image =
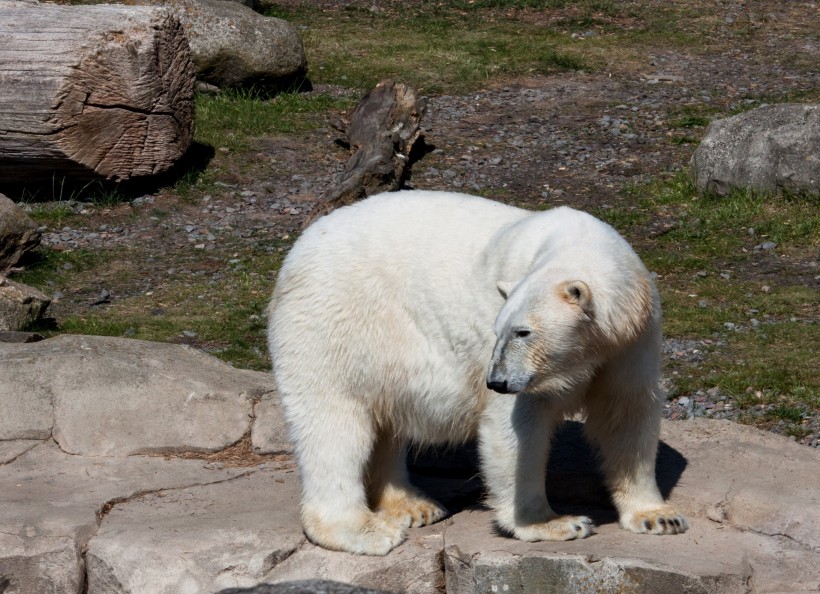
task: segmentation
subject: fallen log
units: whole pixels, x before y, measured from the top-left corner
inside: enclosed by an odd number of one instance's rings
[[[399,190],[409,169],[411,152],[421,133],[420,122],[426,110],[425,99],[416,96],[415,90],[406,85],[389,80],[381,82],[364,97],[351,114],[350,121],[345,130],[348,145],[353,152],[346,164],[345,170],[337,184],[319,200],[317,204],[308,214],[303,223],[303,229],[316,219],[329,213],[333,210],[379,192]]]
[[[163,7],[111,5],[67,6],[0,1],[0,182],[23,183],[59,177],[121,180],[160,173],[170,168],[187,150],[193,137],[194,111],[194,69],[187,41],[175,12]]]

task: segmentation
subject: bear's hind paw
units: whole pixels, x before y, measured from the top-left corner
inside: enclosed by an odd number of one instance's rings
[[[661,535],[684,533],[688,528],[688,524],[686,518],[675,509],[670,506],[665,505],[661,507],[632,513],[627,515],[621,519],[621,524],[624,528],[633,532]]]
[[[564,541],[587,537],[594,533],[595,526],[591,519],[585,516],[558,516],[546,522],[522,526],[518,526],[513,529],[513,535],[518,539],[531,542],[538,541]]]
[[[418,494],[408,491],[395,491],[381,501],[378,507],[378,515],[384,518],[386,522],[397,524],[405,528],[426,526],[434,523],[442,519],[448,514],[447,510],[434,501]]]

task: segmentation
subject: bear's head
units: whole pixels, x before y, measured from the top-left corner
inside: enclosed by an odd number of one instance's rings
[[[487,387],[499,393],[559,394],[592,377],[598,367],[620,348],[636,339],[647,325],[653,311],[653,290],[648,278],[639,275],[615,290],[607,290],[589,279],[583,280],[565,272],[548,271],[530,274],[517,283],[498,282],[498,289],[505,301],[496,319],[493,329],[497,338],[487,376]]]

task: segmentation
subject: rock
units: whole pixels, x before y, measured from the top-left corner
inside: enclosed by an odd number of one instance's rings
[[[7,464],[34,447],[42,443],[42,440],[20,439],[13,439],[15,440],[0,441],[0,465]]]
[[[20,331],[42,319],[43,315],[50,304],[50,299],[38,290],[13,281],[0,274],[0,331]]]
[[[820,486],[820,453],[780,437],[725,421],[697,420],[664,424],[658,460],[659,486],[689,516],[690,530],[682,536],[655,539],[622,531],[610,507],[584,508],[598,523],[597,533],[588,539],[559,543],[525,543],[490,534],[490,512],[477,508],[456,515],[448,521],[444,562],[447,592],[652,592],[747,593],[812,591],[820,579],[817,528],[820,516],[816,495]],[[549,472],[563,480],[561,487],[577,482],[562,465]],[[572,441],[580,437],[580,431],[562,434],[560,446],[579,451]],[[554,504],[559,513],[578,513],[557,495]],[[782,495],[794,487],[794,500]],[[720,466],[709,462],[720,458]]]
[[[18,263],[21,257],[39,244],[41,236],[36,224],[22,209],[4,195],[0,193],[0,273],[7,271]]]
[[[699,420],[663,424],[658,459],[658,481],[662,492],[689,515],[690,531],[672,538],[638,535],[621,530],[593,465],[594,452],[582,442],[581,424],[569,423],[557,436],[549,471],[552,503],[560,513],[588,513],[598,522],[597,534],[581,541],[528,543],[504,537],[493,530],[491,512],[480,505],[480,490],[448,499],[444,498],[476,471],[474,455],[454,456],[458,462],[414,465],[410,478],[431,495],[441,497],[455,513],[450,519],[410,532],[407,541],[385,557],[365,557],[324,550],[305,541],[298,522],[298,476],[288,462],[236,469],[209,470],[198,461],[138,456],[114,458],[66,455],[51,442],[35,446],[0,467],[0,579],[9,580],[15,593],[81,592],[83,561],[87,568],[88,594],[149,594],[155,592],[210,594],[221,588],[248,588],[261,583],[254,592],[265,593],[294,580],[335,580],[374,589],[420,594],[446,591],[455,594],[478,592],[621,592],[764,593],[813,591],[820,582],[820,505],[820,452],[776,435],[728,422]]]
[[[441,523],[424,528],[411,530],[408,540],[391,554],[384,557],[357,556],[347,553],[329,551],[307,543],[300,548],[298,552],[275,566],[264,578],[264,582],[277,582],[317,578],[339,581],[401,594],[439,594],[444,579],[441,555],[444,545],[444,534],[447,524]]]
[[[88,572],[88,594],[130,593],[161,594],[172,592],[212,593],[223,587],[255,585],[276,565],[293,554],[305,541],[298,519],[299,484],[295,472],[287,474],[267,469],[252,475],[221,483],[187,488],[161,494],[152,494],[116,507],[106,515],[97,534],[89,543],[87,556]]]
[[[253,87],[257,89],[278,90],[289,87],[303,79],[307,71],[307,61],[302,41],[296,29],[288,22],[278,18],[262,16],[241,3],[221,0],[173,0],[172,4],[178,10],[180,20],[187,34],[198,79],[220,87]]]
[[[690,162],[690,172],[699,191],[724,195],[737,188],[770,193],[781,192],[820,194],[820,105],[781,104],[762,107],[734,116],[712,122]]]
[[[37,342],[44,339],[44,336],[35,332],[11,331],[0,331],[0,342],[19,343],[26,343]]]
[[[254,408],[255,419],[252,427],[251,440],[253,450],[260,454],[278,454],[292,451],[292,445],[289,440],[288,431],[284,421],[283,413],[279,399],[274,395],[270,395],[259,401]]]
[[[221,361],[186,346],[146,342],[121,338],[63,335],[41,342],[22,345],[0,343],[0,375],[4,380],[0,393],[0,406],[6,413],[0,419],[0,439],[45,438],[51,433],[65,451],[76,454],[98,456],[124,456],[149,452],[217,451],[240,440],[250,429],[253,402],[274,391],[273,380],[269,374],[234,369]]]
[[[90,538],[96,533],[99,520],[112,505],[143,493],[226,480],[246,472],[240,469],[206,470],[201,461],[175,460],[168,461],[160,458],[134,457],[125,459],[91,458],[66,455],[52,443],[33,448],[10,463],[0,467],[0,529],[0,585],[5,580],[8,594],[82,593],[84,577],[83,551]]]
[[[312,579],[274,584],[260,584],[251,588],[232,588],[220,591],[216,594],[390,594],[386,591],[372,589],[334,581]]]

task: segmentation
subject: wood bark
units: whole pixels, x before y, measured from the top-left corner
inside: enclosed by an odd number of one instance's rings
[[[42,181],[57,177],[121,180],[164,172],[182,156],[192,142],[194,117],[194,69],[188,44],[178,19],[174,12],[162,7],[110,5],[80,6],[39,5],[0,0],[0,181],[18,183]]]
[[[353,152],[346,164],[345,171],[336,186],[320,199],[319,203],[308,214],[303,223],[303,229],[317,218],[329,213],[333,210],[379,192],[399,190],[409,170],[411,152],[420,135],[420,122],[426,110],[426,103],[423,98],[417,97],[415,90],[404,84],[387,80],[381,82],[364,97],[354,110],[346,127],[347,142]]]

